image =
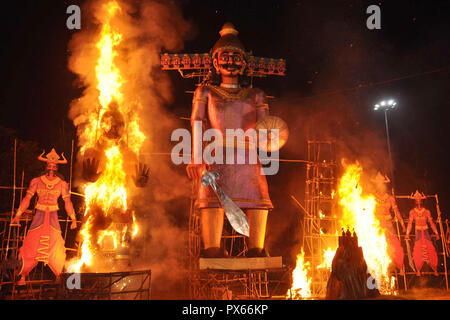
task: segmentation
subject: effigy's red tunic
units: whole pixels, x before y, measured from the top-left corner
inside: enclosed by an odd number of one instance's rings
[[[59,178],[52,180],[47,179],[44,175],[32,180],[30,187],[27,191],[31,196],[36,192],[38,193],[38,202],[35,208],[36,212],[33,218],[32,223],[20,249],[19,256],[22,261],[21,275],[26,275],[36,266],[38,262],[42,262],[46,265],[48,265],[55,275],[59,275],[62,271],[64,266],[66,254],[65,253],[65,243],[62,237],[57,213],[58,209],[57,199],[61,195],[65,198],[70,196],[67,190],[67,183]]]
[[[438,263],[438,259],[437,255],[436,250],[431,240],[430,235],[428,229],[428,221],[434,230],[435,228],[434,224],[432,220],[430,211],[424,208],[419,209],[415,208],[410,211],[410,224],[415,220],[415,242],[413,252],[414,261],[417,269],[420,270],[425,262],[429,263],[435,270]]]
[[[38,262],[42,262],[46,265],[48,265],[55,275],[59,275],[63,270],[66,255],[65,252],[65,243],[62,237],[58,219],[57,211],[46,212],[37,209],[31,226],[20,250],[20,256],[22,259],[22,267],[20,274],[26,275],[36,266]]]
[[[241,141],[234,141],[226,140],[226,129],[242,129],[244,132],[249,129],[253,129],[258,119],[258,108],[269,109],[264,93],[260,89],[252,88],[240,89],[236,94],[230,94],[224,89],[216,86],[206,85],[198,88],[195,92],[191,120],[209,121],[206,128],[213,128],[219,130],[223,136],[222,145],[224,164],[211,164],[210,170],[219,173],[218,183],[226,194],[241,208],[268,209],[273,208],[269,195],[267,181],[265,175],[261,174],[261,164],[258,159],[256,163],[250,162],[250,147],[256,150],[255,146]],[[213,190],[200,184],[197,196],[196,204],[197,208],[216,208],[222,206]],[[230,152],[234,152],[234,164],[225,164],[226,156]],[[242,164],[238,163],[238,152],[240,148],[245,150],[245,156],[240,159]]]

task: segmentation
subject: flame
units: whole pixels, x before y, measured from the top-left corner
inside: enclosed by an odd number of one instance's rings
[[[326,217],[325,214],[324,215],[322,210],[319,210],[319,215],[320,219],[322,219]]]
[[[360,179],[362,172],[362,166],[358,162],[348,165],[344,164],[345,172],[340,180],[338,189],[339,203],[343,211],[341,219],[339,221],[340,227],[352,227],[358,236],[359,246],[363,248],[364,257],[368,266],[369,271],[376,280],[382,293],[390,292],[391,280],[388,275],[388,268],[391,261],[388,254],[386,237],[378,219],[376,218],[375,213],[376,201],[374,196],[370,194],[363,194],[363,190],[360,183]]]
[[[292,274],[292,284],[291,288],[288,293],[288,298],[293,299],[302,299],[311,297],[311,289],[310,264],[309,262],[305,262],[304,257],[304,253],[303,248],[297,256],[296,266]]]
[[[333,259],[336,251],[336,249],[333,250],[332,248],[327,248],[323,253],[323,259],[321,264],[316,267],[319,269],[326,269],[331,270],[332,262]]]
[[[108,241],[113,244],[115,250],[123,238],[128,226],[123,230],[117,230],[113,223],[105,230],[93,232],[93,216],[101,212],[106,218],[115,212],[126,213],[128,208],[128,196],[129,192],[126,174],[124,168],[124,145],[137,156],[146,136],[139,130],[139,118],[134,110],[140,107],[140,103],[133,97],[126,97],[123,92],[123,86],[126,82],[116,62],[119,55],[118,47],[125,37],[113,22],[115,17],[122,12],[118,1],[112,0],[100,7],[100,18],[102,26],[98,39],[95,45],[98,51],[98,58],[95,68],[95,73],[97,82],[96,87],[98,91],[98,107],[89,114],[89,120],[81,134],[80,140],[84,142],[81,148],[81,155],[88,149],[98,147],[100,140],[105,157],[104,167],[98,180],[93,183],[88,183],[84,185],[85,203],[85,210],[84,215],[87,219],[82,227],[80,233],[82,241],[81,248],[81,259],[71,263],[67,269],[73,272],[78,271],[84,265],[91,266],[96,252],[96,248]],[[124,118],[126,135],[118,135],[118,139],[107,139],[102,136],[102,132],[110,130],[111,123],[102,123],[103,116],[112,110]],[[132,214],[132,237],[137,235],[139,229],[134,214]]]

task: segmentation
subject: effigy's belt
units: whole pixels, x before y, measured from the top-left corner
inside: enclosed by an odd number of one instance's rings
[[[59,209],[58,205],[52,205],[40,204],[38,203],[35,207],[35,209],[40,210],[46,212],[58,211]]]

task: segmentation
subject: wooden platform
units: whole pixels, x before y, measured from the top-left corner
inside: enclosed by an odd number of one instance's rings
[[[199,266],[201,270],[209,269],[220,270],[254,270],[275,269],[282,268],[282,257],[257,257],[253,258],[199,258]]]

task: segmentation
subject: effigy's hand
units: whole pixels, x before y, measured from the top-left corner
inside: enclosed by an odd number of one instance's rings
[[[441,239],[440,238],[438,234],[434,234],[433,237],[437,238],[435,239],[437,240]]]
[[[76,220],[72,220],[70,228],[72,230],[77,228],[77,224]]]
[[[406,234],[405,237],[406,240],[409,240],[410,239],[409,234]]]
[[[135,166],[135,175],[133,175],[133,179],[135,183],[136,187],[144,187],[147,185],[149,178],[149,169],[147,165],[140,163],[139,164]]]
[[[18,215],[16,215],[12,220],[10,224],[12,226],[16,226],[20,227],[20,222],[19,220],[20,216]]]
[[[186,169],[189,179],[200,179],[202,176],[204,170],[206,170],[206,164],[196,164],[190,163],[192,164],[188,164]]]
[[[406,228],[404,223],[405,222],[401,221],[402,231],[405,232],[406,232]]]
[[[101,172],[99,173],[97,172],[99,167],[99,160],[92,158],[93,159],[87,158],[89,159],[84,159],[83,164],[83,170],[82,175],[84,179],[90,182],[94,182],[98,179],[101,174]]]

